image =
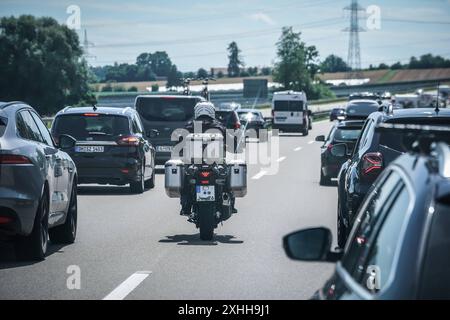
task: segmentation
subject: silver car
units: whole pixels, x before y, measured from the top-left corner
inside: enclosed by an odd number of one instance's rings
[[[41,260],[45,258],[49,239],[54,243],[71,243],[75,241],[77,226],[77,173],[75,165],[69,155],[61,150],[75,146],[76,141],[71,136],[62,136],[57,148],[46,126],[33,108],[21,102],[0,103],[0,238],[12,239],[14,244],[17,258],[21,260]]]

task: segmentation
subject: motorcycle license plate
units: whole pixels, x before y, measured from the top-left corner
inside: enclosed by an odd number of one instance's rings
[[[215,186],[197,186],[196,189],[197,198],[197,202],[214,202],[215,200]]]

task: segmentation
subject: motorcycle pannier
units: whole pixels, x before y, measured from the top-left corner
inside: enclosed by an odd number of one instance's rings
[[[228,163],[229,177],[229,186],[235,196],[239,198],[245,197],[247,193],[247,166],[245,161],[238,160],[234,160]]]
[[[165,165],[165,186],[166,194],[171,198],[181,198],[181,191],[183,187],[184,179],[184,165],[183,161],[179,160],[168,160]]]

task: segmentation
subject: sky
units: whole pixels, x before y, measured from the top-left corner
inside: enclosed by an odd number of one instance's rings
[[[188,0],[131,0],[127,1],[109,0],[0,0],[0,16],[31,14],[37,16],[51,16],[61,23],[74,22],[73,5],[80,10],[80,27],[77,31],[82,42],[86,29],[90,45],[88,62],[94,66],[118,63],[134,63],[138,55],[143,52],[166,51],[181,71],[195,71],[201,68],[226,67],[228,62],[226,48],[231,41],[236,41],[242,52],[242,56],[246,66],[272,66],[276,58],[276,45],[283,26],[293,26],[295,31],[302,32],[302,38],[308,45],[316,45],[322,59],[332,53],[347,59],[349,36],[344,30],[350,26],[350,15],[344,8],[350,4],[350,0]],[[365,31],[360,33],[361,61],[363,67],[383,62],[391,64],[397,61],[407,62],[411,56],[418,56],[428,53],[438,54],[450,58],[450,0],[359,0],[361,10],[359,24]],[[368,13],[366,8],[376,8]]]

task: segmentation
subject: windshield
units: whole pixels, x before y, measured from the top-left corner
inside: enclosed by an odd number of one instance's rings
[[[83,114],[77,115],[66,115],[57,117],[52,130],[53,134],[56,138],[63,134],[69,135],[80,141],[87,140],[88,138],[92,140],[113,140],[114,137],[130,134],[130,130],[128,118],[124,116],[108,115],[97,114],[88,116]]]
[[[303,105],[304,107],[303,101],[275,101],[274,104],[274,110],[277,111],[303,111]]]
[[[353,103],[349,104],[346,111],[348,116],[357,115],[369,115],[374,112],[377,112],[379,107],[378,103],[374,102],[375,103],[365,102],[362,102],[358,103]]]
[[[171,122],[184,122],[192,120],[194,117],[194,107],[200,100],[189,98],[176,98],[168,97],[166,98],[138,98],[136,104],[136,108],[141,117],[146,121]]]

